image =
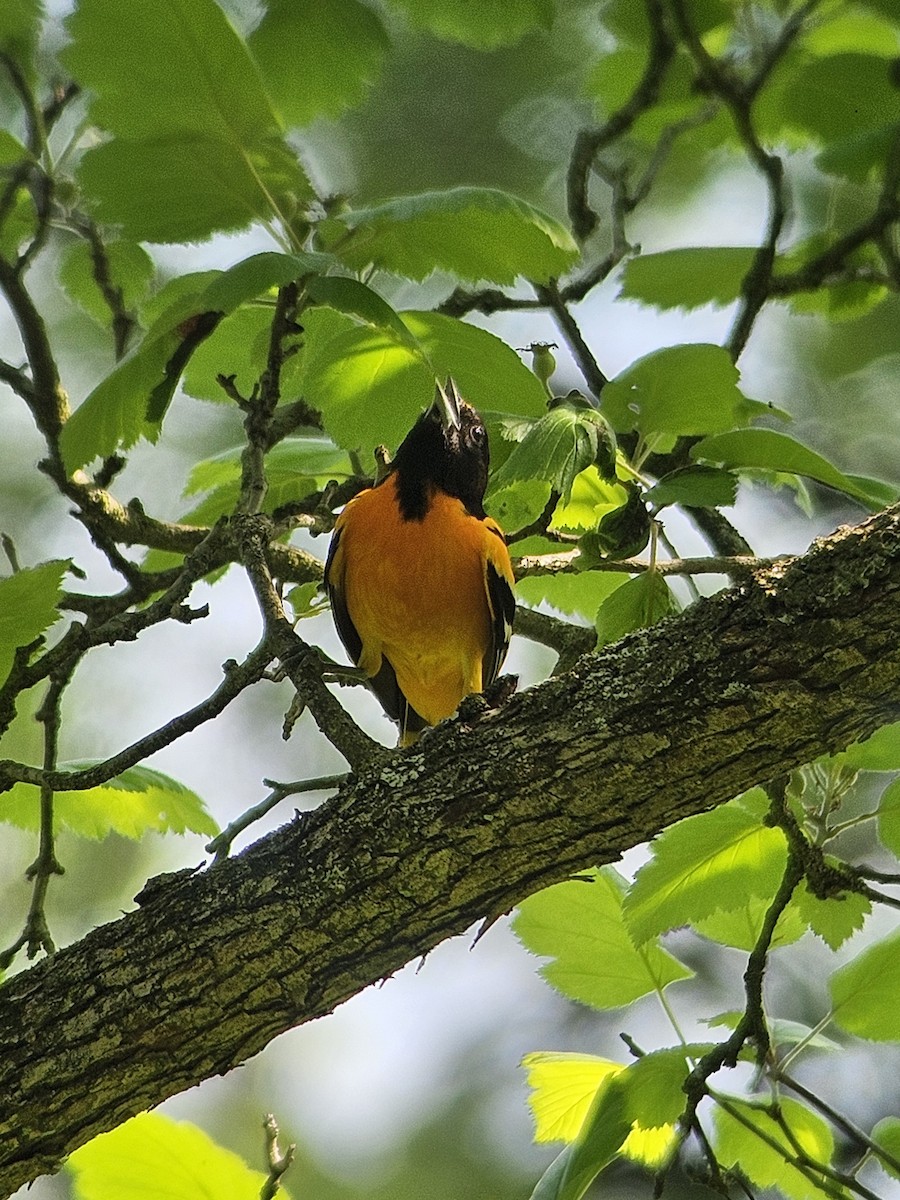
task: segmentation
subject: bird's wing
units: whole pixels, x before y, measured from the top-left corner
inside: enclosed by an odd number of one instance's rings
[[[491,542],[485,564],[487,593],[491,619],[491,639],[483,658],[482,675],[482,686],[486,689],[497,679],[508,650],[511,638],[516,604],[512,585],[513,581],[512,570],[502,532],[491,521],[487,526],[489,532],[499,538],[502,549],[499,554]]]

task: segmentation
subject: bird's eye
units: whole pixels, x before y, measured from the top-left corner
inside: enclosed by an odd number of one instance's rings
[[[483,425],[474,425],[471,430],[471,439],[476,444],[481,444],[486,439],[486,431]]]

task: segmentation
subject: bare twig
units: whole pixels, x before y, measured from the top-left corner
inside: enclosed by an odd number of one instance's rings
[[[235,838],[254,823],[265,816],[288,796],[336,789],[347,777],[345,773],[289,783],[276,783],[270,780],[264,780],[265,784],[271,788],[270,792],[263,800],[252,806],[233,821],[205,846],[207,852],[215,855],[213,865],[228,857]]]
[[[224,664],[224,679],[208,698],[116,754],[90,767],[74,771],[30,767],[10,760],[0,761],[0,793],[16,782],[23,782],[60,791],[82,790],[101,785],[220,714],[244,690],[261,679],[274,656],[273,651],[264,639],[240,665],[232,662]]]
[[[283,1153],[280,1149],[278,1140],[279,1129],[273,1114],[267,1114],[263,1124],[266,1136],[266,1153],[268,1168],[268,1176],[260,1192],[260,1200],[272,1200],[280,1189],[281,1179],[294,1160],[296,1149],[296,1144],[290,1144]]]

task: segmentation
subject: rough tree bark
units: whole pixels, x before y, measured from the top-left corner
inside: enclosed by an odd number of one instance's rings
[[[899,505],[854,528],[840,530],[791,563],[780,564],[664,623],[581,660],[574,670],[514,697],[500,712],[478,712],[471,703],[462,717],[427,734],[417,746],[354,775],[333,799],[212,870],[163,877],[134,911],[8,981],[0,991],[0,1191],[4,1195],[59,1164],[65,1153],[144,1108],[249,1058],[281,1032],[323,1013],[480,918],[496,916],[533,891],[589,865],[608,862],[668,824],[868,734],[900,713],[900,511]]]

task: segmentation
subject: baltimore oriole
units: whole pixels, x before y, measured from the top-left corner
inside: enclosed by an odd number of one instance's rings
[[[434,404],[417,421],[400,446],[384,478],[349,501],[336,521],[324,575],[338,633],[352,660],[363,670],[385,711],[399,726],[401,744],[410,744],[422,729],[452,715],[467,694],[482,692],[496,680],[508,648],[515,609],[513,574],[504,534],[482,506],[489,468],[488,437],[478,412],[460,398],[453,381],[437,387]]]

